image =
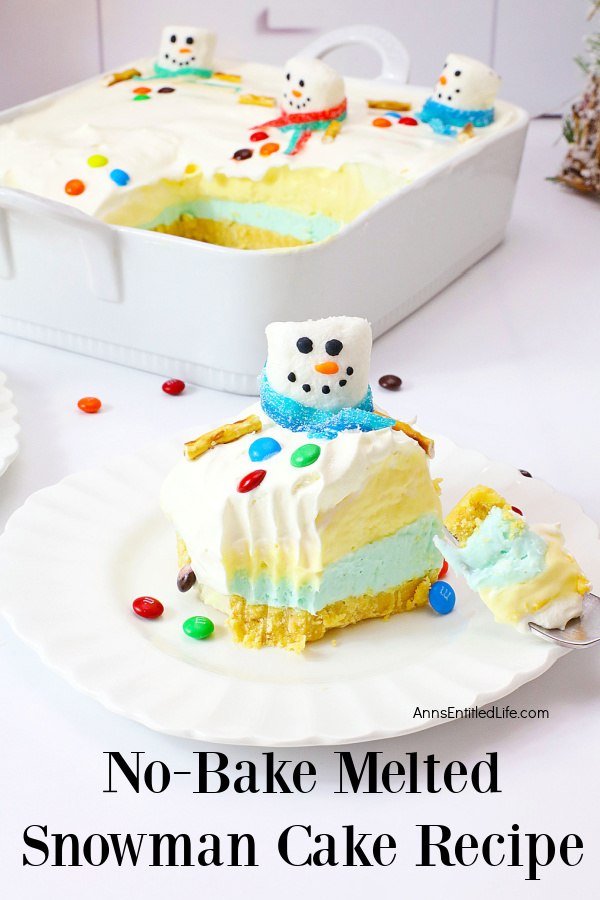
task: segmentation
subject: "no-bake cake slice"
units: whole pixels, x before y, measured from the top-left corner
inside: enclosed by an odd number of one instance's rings
[[[269,357],[263,377],[261,405],[251,410],[247,434],[239,422],[236,427],[237,440],[227,440],[227,428],[212,433],[218,437],[193,443],[203,451],[195,459],[183,459],[170,474],[163,488],[162,506],[179,536],[179,565],[191,565],[202,600],[227,611],[232,637],[248,646],[281,646],[299,650],[332,629],[375,617],[384,617],[426,604],[430,583],[436,579],[443,558],[432,540],[441,531],[441,510],[437,487],[428,470],[432,443],[412,429],[394,429],[394,420],[375,413],[368,384],[370,329],[365,320],[344,318],[269,326]]]

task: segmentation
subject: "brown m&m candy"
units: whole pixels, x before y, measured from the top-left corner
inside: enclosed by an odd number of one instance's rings
[[[380,377],[378,382],[381,387],[388,390],[395,391],[400,390],[402,383],[402,379],[394,374],[387,374]]]

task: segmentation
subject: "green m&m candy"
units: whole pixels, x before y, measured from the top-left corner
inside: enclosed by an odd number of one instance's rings
[[[290,458],[291,465],[298,468],[308,466],[314,463],[320,457],[321,449],[319,445],[311,443],[307,443],[297,448],[292,454]]]
[[[208,638],[214,631],[214,623],[210,618],[202,616],[194,616],[187,619],[183,624],[183,631],[190,637],[196,640],[202,640]]]

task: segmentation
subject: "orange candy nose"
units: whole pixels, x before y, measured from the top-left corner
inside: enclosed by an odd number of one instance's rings
[[[296,90],[292,90],[292,93],[294,97],[298,98],[302,96],[302,94],[301,92]]]
[[[192,51],[188,48],[184,47],[185,48],[180,48],[179,52],[182,53],[189,53]]]
[[[314,368],[317,372],[324,374],[336,374],[339,370],[339,366],[334,362],[326,362],[324,363],[315,365]]]
[[[447,81],[446,77],[443,74],[439,79],[440,84],[445,85],[446,85]]]

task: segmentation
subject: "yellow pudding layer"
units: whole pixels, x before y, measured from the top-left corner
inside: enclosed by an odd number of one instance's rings
[[[393,535],[423,517],[431,515],[441,521],[441,505],[436,484],[431,480],[427,456],[418,445],[410,442],[401,445],[398,451],[374,466],[371,475],[358,490],[344,497],[334,506],[318,514],[314,527],[304,533],[301,540],[295,532],[279,536],[277,544],[265,537],[251,542],[239,540],[221,549],[226,571],[230,576],[239,571],[247,571],[254,580],[263,575],[278,580],[293,571],[296,583],[308,582],[330,565],[362,547]],[[308,471],[306,479],[314,478],[315,474]],[[278,505],[280,498],[274,497],[271,502]],[[229,509],[227,515],[235,516]]]
[[[286,165],[270,168],[262,178],[257,180],[246,177],[230,177],[219,172],[207,178],[201,171],[177,181],[164,179],[128,191],[124,198],[116,197],[102,208],[101,215],[104,220],[113,224],[143,227],[157,218],[169,207],[188,204],[200,199],[233,201],[238,204],[261,203],[271,207],[287,209],[308,216],[314,216],[316,212],[344,224],[351,221],[399,185],[400,179],[373,167],[357,164],[346,164],[335,170],[322,167],[291,169]]]
[[[330,564],[365,544],[369,544],[393,534],[425,515],[431,514],[441,518],[441,505],[438,493],[438,486],[431,479],[427,457],[418,446],[404,445],[404,452],[394,454],[374,467],[371,476],[362,490],[345,498],[334,509],[318,515],[317,526],[321,538],[323,567]]]

